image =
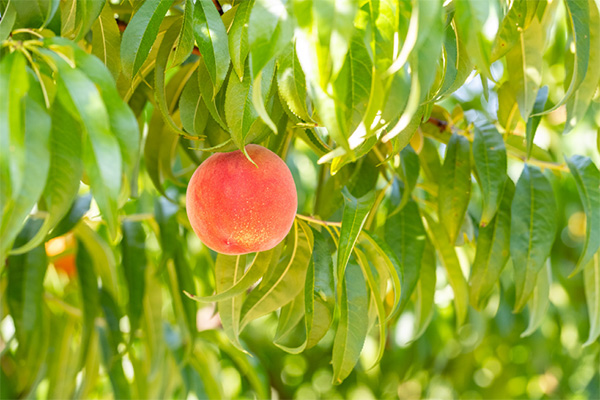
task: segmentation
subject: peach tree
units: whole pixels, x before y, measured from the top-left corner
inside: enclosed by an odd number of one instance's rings
[[[574,315],[574,346],[587,346],[595,358],[600,350],[600,105],[600,14],[598,0],[241,0],[0,0],[0,333],[0,397],[70,398],[258,397],[303,395],[282,360],[304,363],[303,375],[314,365],[326,379],[321,396],[345,396],[363,384],[377,397],[398,396],[402,383],[434,368],[444,377],[455,377],[432,359],[431,350],[445,355],[450,342],[476,352],[461,340],[475,332],[475,343],[490,349],[542,337],[539,327]],[[186,212],[186,189],[193,173],[211,154],[240,150],[257,143],[278,155],[291,170],[297,189],[298,210],[288,234],[277,246],[257,253],[230,255],[213,252],[194,233]],[[565,361],[558,380],[583,375],[575,363]],[[569,348],[570,342],[548,328],[542,334]],[[475,373],[475,384],[453,382],[458,395],[476,384],[484,391]],[[574,390],[573,378],[554,393],[564,398]],[[461,376],[471,376],[482,362],[471,360]],[[229,213],[220,206],[210,217],[217,223]],[[62,266],[67,255],[74,270],[67,274]],[[273,223],[250,214],[254,225]],[[513,394],[510,384],[491,393]],[[503,340],[492,328],[508,326]]]

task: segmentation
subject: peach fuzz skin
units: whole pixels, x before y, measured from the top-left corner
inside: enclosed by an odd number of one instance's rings
[[[246,151],[257,166],[251,163],[241,151],[214,154],[204,161],[194,173],[187,188],[186,199],[187,214],[192,227],[197,235],[204,244],[216,252],[229,255],[236,255],[269,250],[283,240],[292,227],[297,208],[297,197],[296,188],[290,170],[281,158],[271,151],[261,146],[251,144],[246,146]]]

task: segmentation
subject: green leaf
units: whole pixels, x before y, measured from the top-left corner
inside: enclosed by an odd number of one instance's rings
[[[350,260],[345,271],[342,276],[340,303],[340,317],[333,345],[333,383],[339,384],[352,372],[362,350],[368,329],[368,311],[369,299],[365,280],[362,272],[355,260]]]
[[[473,65],[467,53],[464,41],[458,35],[455,19],[446,29],[446,34],[444,42],[445,68],[444,81],[437,94],[435,99],[440,99],[453,93],[461,86],[463,85],[473,70]]]
[[[118,282],[115,257],[110,247],[102,237],[85,223],[81,222],[74,229],[75,236],[84,244],[86,250],[93,262],[95,274],[99,277],[102,283],[102,288],[117,300],[120,292]]]
[[[293,35],[293,24],[286,8],[286,2],[282,0],[256,0],[252,8],[249,18],[247,31],[250,54],[250,72],[255,79],[260,72],[267,64],[271,59],[277,56],[292,39]]]
[[[484,35],[484,28],[490,12],[490,3],[476,0],[461,0],[456,2],[455,7],[455,14],[454,18],[459,38],[464,40],[466,49],[470,57],[481,74],[487,78],[492,79],[490,71],[490,61],[489,46]]]
[[[226,29],[215,6],[211,0],[197,0],[194,7],[193,21],[194,35],[204,63],[207,69],[213,85],[213,95],[210,99],[214,98],[222,85],[229,69],[230,59],[227,34]]]
[[[194,72],[194,74],[188,81],[183,89],[179,103],[180,116],[183,128],[189,133],[193,135],[199,136],[203,134],[208,121],[208,109],[200,92],[198,86],[198,81],[197,72]]]
[[[591,26],[591,15],[590,8],[596,7],[596,14],[598,5],[593,2],[573,0],[566,0],[564,2],[569,20],[569,26],[571,27],[573,36],[572,42],[575,48],[572,71],[569,82],[568,88],[562,99],[551,108],[542,112],[545,114],[552,112],[569,100],[581,85],[585,78],[588,67],[590,56],[590,51],[596,50],[591,47],[591,30],[596,30],[595,36],[597,37],[597,32],[598,26]],[[597,86],[597,79],[596,82],[591,81],[591,84]],[[589,93],[589,87],[585,91]],[[597,64],[597,55],[595,61]]]
[[[567,164],[575,181],[577,188],[586,216],[586,236],[584,248],[576,267],[571,276],[577,273],[585,266],[589,263],[600,247],[600,172],[590,158],[577,155],[573,155],[570,159],[566,159]]]
[[[175,51],[170,65],[178,65],[185,61],[189,57],[193,50],[195,42],[193,27],[193,21],[194,5],[193,0],[185,0],[184,10],[181,27],[179,33]]]
[[[257,253],[250,264],[246,269],[242,276],[237,276],[235,282],[228,284],[227,281],[216,286],[228,286],[226,290],[217,292],[216,294],[210,296],[200,297],[188,294],[189,297],[199,302],[206,303],[226,300],[237,296],[248,291],[265,273],[272,262],[277,262],[277,260],[271,260],[274,254],[274,250]],[[222,279],[229,280],[231,275],[235,275],[234,264],[230,263],[224,265],[232,270],[225,274],[220,275]]]
[[[232,138],[238,148],[243,150],[246,143],[245,141],[252,125],[259,116],[252,103],[252,82],[249,73],[249,67],[246,63],[244,79],[241,83],[235,76],[230,76],[225,99],[225,115],[227,123],[231,130]]]
[[[277,78],[277,83],[280,96],[289,108],[291,112],[299,118],[305,121],[312,121],[307,108],[306,101],[307,92],[306,85],[306,79],[299,62],[296,52],[296,47],[293,41],[284,50],[282,54],[278,59]]]
[[[311,261],[308,267],[304,290],[306,335],[306,348],[312,348],[324,337],[333,322],[335,303],[334,274],[332,257],[331,256],[329,246],[324,237],[319,231],[312,230],[314,241],[314,248]]]
[[[484,227],[488,224],[496,213],[499,206],[505,182],[508,178],[507,173],[507,157],[506,150],[502,136],[492,124],[481,128],[475,128],[475,133],[473,143],[473,157],[477,174],[481,188],[483,199],[483,207],[480,225]]]
[[[132,17],[123,33],[120,52],[122,65],[122,70],[126,77],[131,79],[135,76],[146,59],[156,39],[161,23],[174,0],[146,0],[139,8]]]
[[[90,29],[101,14],[102,10],[106,5],[103,1],[91,0],[85,0],[77,2],[77,21],[79,25],[78,32],[74,42],[76,42],[80,40],[88,33]],[[49,22],[49,18],[47,21]]]
[[[290,301],[297,296],[304,286],[305,279],[313,248],[313,236],[309,226],[301,221],[296,221],[287,239],[286,246],[288,255],[272,269],[272,273],[265,276],[260,286],[252,291],[243,303],[241,311],[241,325],[242,329],[252,320],[276,310]]]
[[[539,45],[543,42],[543,34],[542,27],[535,17],[527,29],[518,31],[518,42],[506,56],[508,76],[512,88],[513,88],[521,115],[526,121],[532,112],[536,98],[536,94],[540,86],[542,77],[541,73],[543,61],[543,46]]]
[[[600,335],[600,254],[596,253],[593,258],[584,268],[584,288],[588,311],[590,325],[588,339],[582,346],[588,346],[594,343]]]
[[[162,39],[156,59],[154,74],[154,92],[156,103],[168,127],[176,134],[185,135],[185,133],[175,122],[171,116],[169,106],[167,103],[165,87],[166,69],[169,57],[176,42],[181,28],[181,25],[179,21],[175,21],[169,28]]]
[[[521,338],[529,336],[537,330],[543,321],[547,311],[550,301],[549,297],[550,291],[550,286],[552,282],[552,271],[550,261],[548,258],[545,267],[538,274],[532,296],[528,302],[529,310],[529,321],[528,326],[525,331],[521,334]]]
[[[106,3],[99,16],[92,26],[92,53],[100,59],[104,63],[111,73],[114,78],[118,78],[121,68],[120,48],[121,44],[121,35],[110,4]]]
[[[415,305],[415,327],[412,341],[416,340],[423,335],[429,324],[433,316],[435,303],[434,300],[436,281],[436,263],[435,250],[430,241],[427,240],[421,264],[421,273],[415,289],[416,296]]]
[[[467,282],[464,276],[454,247],[442,225],[434,221],[428,214],[424,214],[427,222],[427,226],[429,230],[429,237],[438,253],[440,259],[446,270],[449,282],[453,290],[457,325],[458,327],[462,326],[466,319],[468,308],[468,287]]]
[[[218,254],[215,265],[215,274],[216,288],[217,292],[224,292],[240,280],[244,272],[244,268],[246,263],[246,255],[233,256]],[[239,340],[240,324],[240,314],[244,292],[230,299],[220,301],[217,306],[224,331],[227,336],[234,346],[241,351],[245,351]]]
[[[511,229],[510,248],[514,269],[516,295],[514,311],[519,311],[523,308],[530,297],[534,287],[537,274],[542,268],[544,261],[548,258],[557,230],[556,218],[557,214],[556,202],[551,184],[539,168],[525,164],[523,171],[516,185],[515,195],[511,206]]]
[[[128,289],[128,316],[130,323],[130,328],[131,332],[135,332],[139,326],[143,311],[143,302],[145,286],[145,273],[147,261],[146,257],[145,246],[146,235],[141,222],[124,220],[122,226],[123,238],[121,242],[122,261],[121,261]]]
[[[386,315],[383,300],[384,302],[385,294],[379,288],[379,283],[385,281],[385,277],[380,275],[376,277],[373,273],[369,262],[364,253],[357,248],[355,248],[356,259],[366,279],[371,294],[370,298],[372,298],[374,302],[378,321],[379,341],[379,348],[373,366],[377,365],[383,356],[386,344]]]
[[[567,101],[566,105],[567,111],[567,117],[564,132],[565,134],[569,132],[583,119],[585,114],[591,103],[598,86],[598,82],[600,78],[600,17],[597,3],[591,0],[589,2],[589,18],[590,48],[589,57],[587,65],[587,71],[577,90],[575,90]],[[581,72],[581,65],[584,57],[579,58],[579,52],[580,48],[576,47],[577,55],[576,59],[578,79]],[[577,25],[576,30],[584,30],[588,27],[581,25],[586,22],[582,20],[573,22]],[[577,45],[586,40],[585,38],[575,43]],[[574,21],[576,14],[571,14]],[[584,44],[581,48],[583,53]]]
[[[538,90],[533,108],[533,115],[528,118],[526,128],[527,150],[527,157],[530,158],[533,147],[533,143],[534,137],[538,127],[541,120],[541,115],[536,115],[542,112],[545,106],[548,96],[548,86],[544,86]]]
[[[363,197],[356,198],[351,195],[347,188],[344,188],[342,192],[344,200],[344,207],[341,226],[336,269],[338,278],[338,290],[343,282],[344,272],[352,252],[369,213],[375,201],[375,191],[368,191]]]
[[[212,117],[225,132],[229,131],[228,127],[222,119],[220,114],[221,104],[218,110],[214,96],[213,89],[210,78],[209,73],[206,66],[204,62],[200,62],[197,69],[198,73],[198,87],[201,94],[204,102],[209,112]]]
[[[510,253],[511,207],[515,189],[514,183],[510,179],[506,179],[501,194],[501,198],[497,212],[487,225],[479,229],[479,235],[477,239],[475,258],[473,262],[470,280],[470,293],[471,303],[475,309],[480,309],[483,307],[483,303],[489,296],[498,282],[500,275],[508,260]]]
[[[99,297],[98,278],[95,270],[94,261],[86,247],[84,242],[77,240],[77,251],[75,264],[77,268],[77,278],[79,285],[83,315],[83,328],[81,345],[83,349],[80,360],[82,364],[85,362],[95,328],[94,322],[99,312]]]
[[[419,279],[425,245],[426,236],[417,204],[411,199],[398,213],[388,216],[385,223],[385,240],[397,257],[402,273],[402,285],[400,302],[398,308],[401,312],[404,309],[412,294]]]
[[[266,100],[271,90],[271,86],[273,82],[275,69],[275,60],[273,59],[266,64],[261,71],[255,74],[254,83],[252,89],[252,101],[255,108],[262,120],[271,130],[274,134],[278,134],[278,129],[266,110],[265,105]]]
[[[24,167],[21,173],[25,177],[18,191],[14,192],[7,205],[3,208],[0,226],[0,260],[3,260],[7,250],[9,249],[21,228],[24,221],[42,194],[48,173],[50,162],[49,146],[50,132],[50,117],[45,109],[30,97],[24,99],[25,110],[24,125],[24,148],[15,151],[23,151],[24,159]]]
[[[491,54],[491,61],[493,62],[498,60],[517,45],[519,40],[520,31],[526,29],[531,21],[530,18],[538,7],[538,1],[514,1],[507,13],[502,20],[492,47]]]
[[[249,0],[240,3],[237,9],[231,26],[228,33],[228,38],[229,50],[233,68],[240,80],[244,80],[244,75],[246,60],[249,52],[248,37],[248,23],[252,9],[254,4],[254,0]]]
[[[9,36],[12,30],[16,20],[17,14],[15,7],[11,4],[16,0],[9,0],[5,8],[2,12],[2,17],[0,20],[0,40],[2,41],[6,40]]]
[[[402,209],[411,198],[413,190],[416,186],[420,170],[420,165],[418,156],[411,146],[409,144],[400,151],[400,175],[403,182],[402,197],[400,203],[397,207],[397,209]]]
[[[292,301],[281,308],[277,328],[273,342],[276,346],[289,353],[294,354],[301,353],[306,347],[306,333],[304,321],[305,311],[304,291],[301,291]]]
[[[48,237],[51,238],[61,236],[71,231],[84,215],[89,211],[92,197],[90,192],[86,194],[77,197],[66,214],[59,222]]]
[[[438,199],[438,213],[440,221],[447,233],[451,244],[455,243],[466,213],[469,202],[471,188],[470,143],[465,137],[454,133],[451,138],[447,146],[443,167],[440,174],[439,192]]]

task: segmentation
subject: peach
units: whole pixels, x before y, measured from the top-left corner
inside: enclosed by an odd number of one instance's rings
[[[204,244],[215,251],[223,254],[236,255],[268,250],[274,247],[285,238],[292,226],[297,208],[297,196],[295,184],[290,171],[281,158],[271,151],[261,146],[251,144],[246,146],[246,151],[256,165],[249,161],[241,151],[214,154],[204,161],[194,173],[187,188],[186,199],[187,214],[192,227],[197,235]]]

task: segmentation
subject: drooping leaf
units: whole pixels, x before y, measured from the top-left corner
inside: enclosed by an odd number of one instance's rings
[[[600,256],[597,252],[584,269],[584,286],[589,318],[589,333],[587,341],[583,345],[588,346],[594,343],[600,335]]]
[[[241,83],[236,76],[231,75],[227,85],[227,90],[225,100],[225,116],[227,123],[231,130],[232,139],[238,148],[243,151],[249,131],[252,125],[258,119],[258,113],[252,103],[252,83],[249,71],[249,67],[247,63],[244,75],[244,79]]]
[[[342,220],[342,227],[341,227],[336,269],[338,278],[338,290],[342,283],[345,269],[352,252],[355,244],[363,227],[367,217],[375,201],[375,196],[374,191],[370,191],[362,197],[356,198],[350,194],[346,187],[343,191],[344,203],[344,210]]]
[[[89,351],[89,347],[95,328],[94,323],[99,311],[99,297],[98,278],[94,266],[94,262],[83,241],[78,241],[76,259],[75,263],[77,268],[77,277],[80,289],[80,295],[82,300],[83,318],[83,333],[82,344],[84,351],[81,356],[81,363],[85,362],[86,358],[86,350]]]
[[[11,3],[15,0],[9,0],[6,6],[2,12],[2,17],[0,20],[0,40],[3,41],[7,39],[11,32],[16,20],[17,14],[15,7]]]
[[[521,310],[529,299],[534,288],[536,278],[550,252],[555,236],[557,228],[556,219],[557,212],[555,199],[552,187],[549,181],[537,167],[526,164],[516,185],[515,195],[511,206],[511,227],[510,250],[514,268],[516,296],[515,305],[515,311]]]
[[[102,60],[102,61],[110,71],[113,77],[117,79],[119,75],[121,68],[120,50],[121,40],[120,32],[111,7],[109,3],[106,3],[99,16],[92,26],[92,53]]]
[[[252,9],[254,4],[254,0],[250,0],[239,3],[237,10],[228,33],[229,50],[233,68],[239,79],[243,81],[246,61],[249,51],[248,38],[248,23]]]
[[[600,15],[597,3],[592,0],[589,0],[589,28],[590,38],[589,57],[587,65],[587,70],[584,77],[579,86],[572,94],[570,99],[566,101],[567,117],[564,130],[565,134],[571,131],[584,116],[588,108],[597,89],[600,78]],[[577,78],[579,78],[583,68],[581,68],[585,58],[584,52],[585,48],[585,44],[576,48],[577,54]],[[586,31],[585,20],[575,16],[581,14],[572,12],[571,16],[573,23],[577,24],[576,31]],[[577,44],[587,39],[582,38]],[[581,36],[578,34],[576,40]]]
[[[470,198],[471,186],[470,143],[466,138],[455,133],[452,136],[447,146],[443,167],[441,170],[438,199],[438,213],[441,224],[446,231],[451,244],[455,242],[463,222]]]
[[[135,332],[139,326],[143,310],[143,302],[145,287],[145,273],[147,261],[145,249],[145,244],[146,234],[141,223],[136,221],[123,221],[122,226],[123,238],[121,243],[122,253],[122,264],[128,288],[129,301],[128,302],[128,316],[130,323],[131,332]]]
[[[174,65],[179,65],[189,57],[193,50],[195,42],[193,28],[193,21],[194,5],[193,0],[185,0],[181,26],[177,41],[175,52],[173,56],[171,64]]]
[[[183,128],[189,133],[193,135],[199,136],[204,134],[204,130],[208,121],[208,109],[200,92],[198,86],[198,79],[196,71],[190,78],[183,89],[179,103],[180,116]]]
[[[401,312],[408,302],[412,294],[419,279],[426,237],[424,229],[417,204],[413,201],[409,201],[399,212],[388,217],[385,224],[385,239],[388,244],[398,259],[403,276],[400,302],[398,308]]]
[[[500,275],[508,260],[510,253],[511,207],[515,189],[514,183],[510,179],[506,179],[501,193],[501,197],[497,212],[486,226],[480,227],[477,241],[475,257],[470,278],[470,294],[471,304],[477,309],[481,309],[483,301],[490,295],[493,289],[498,282]]]
[[[368,311],[369,299],[364,276],[356,261],[351,259],[348,263],[342,278],[341,290],[339,306],[340,310],[340,317],[333,345],[333,382],[337,384],[341,383],[352,371],[357,362],[366,338],[368,327]]]
[[[307,109],[306,100],[307,93],[306,86],[306,79],[297,57],[295,44],[293,42],[285,48],[282,55],[278,58],[277,79],[277,83],[280,96],[289,108],[292,113],[304,121],[310,121],[311,119]]]
[[[476,0],[459,0],[455,6],[455,20],[459,38],[464,40],[466,49],[470,57],[480,73],[487,78],[491,78],[489,46],[486,41],[483,28],[488,18],[490,11],[490,3]]]
[[[548,86],[544,86],[538,90],[532,112],[534,115],[530,116],[527,120],[526,130],[527,148],[527,157],[530,157],[533,147],[533,142],[537,128],[541,120],[541,115],[536,115],[542,112],[545,106],[547,100],[548,94]]]
[[[420,170],[420,165],[418,156],[410,145],[408,145],[400,151],[400,170],[403,183],[402,196],[400,202],[396,209],[402,209],[411,198],[412,193],[417,183]]]
[[[473,142],[473,157],[482,192],[483,200],[483,207],[480,225],[484,227],[489,223],[495,214],[499,206],[502,193],[507,178],[507,157],[506,150],[503,139],[494,126],[490,125],[479,128],[475,128],[475,134]]]
[[[438,253],[440,259],[447,272],[448,280],[453,290],[457,327],[462,326],[466,318],[468,309],[468,287],[467,282],[463,274],[460,263],[453,244],[449,239],[448,235],[442,225],[434,221],[428,214],[424,214],[427,221],[427,226],[430,232],[429,237]]]
[[[519,38],[516,45],[506,54],[507,67],[510,84],[515,94],[521,116],[527,121],[532,112],[536,98],[536,94],[541,83],[541,74],[543,59],[543,47],[539,44],[543,42],[543,35],[542,28],[538,20],[535,17],[527,29],[518,31]]]
[[[550,261],[548,260],[545,267],[540,270],[538,274],[531,298],[528,302],[529,312],[529,322],[526,330],[521,335],[521,337],[525,337],[529,336],[537,330],[543,321],[550,302],[549,296],[550,292],[550,287],[552,283],[552,273]]]
[[[255,0],[248,20],[247,37],[250,54],[250,72],[253,78],[256,78],[260,72],[273,57],[277,56],[292,39],[293,31],[293,23],[286,7],[286,2],[282,0]]]
[[[415,331],[412,340],[417,340],[424,333],[432,319],[434,311],[434,300],[436,281],[436,263],[435,250],[430,241],[427,241],[423,255],[421,266],[421,273],[415,289],[416,296],[415,305]]]
[[[309,226],[301,221],[296,221],[287,239],[287,256],[273,268],[271,274],[267,273],[260,286],[251,292],[242,305],[240,326],[242,330],[250,321],[275,310],[289,302],[302,290],[306,276],[306,272],[309,265],[313,247],[313,237]]]
[[[499,59],[516,46],[519,40],[519,31],[527,28],[531,21],[531,18],[535,16],[535,11],[538,6],[538,1],[514,1],[507,13],[504,17],[501,22],[492,47],[491,54],[491,61],[493,62]]]
[[[156,39],[161,24],[168,10],[173,2],[173,0],[148,0],[143,3],[135,13],[129,22],[123,34],[120,53],[123,73],[131,79],[135,76],[146,59]]]
[[[594,255],[600,247],[600,172],[590,158],[577,155],[575,155],[566,161],[571,173],[575,180],[577,188],[586,216],[586,235],[584,247],[576,268],[571,275],[572,276],[578,272],[589,263]]]
[[[246,261],[246,255],[234,256],[219,254],[215,264],[215,272],[216,290],[219,292],[224,292],[238,282],[243,274]],[[240,326],[240,314],[244,292],[230,299],[220,301],[217,305],[222,325],[225,333],[234,346],[240,350],[245,351],[239,340]]]
[[[224,81],[229,69],[230,59],[227,32],[219,14],[212,0],[197,0],[194,5],[193,22],[194,35],[199,49],[202,56],[202,61],[206,66],[209,75],[213,85],[213,95],[210,99],[214,98]]]

